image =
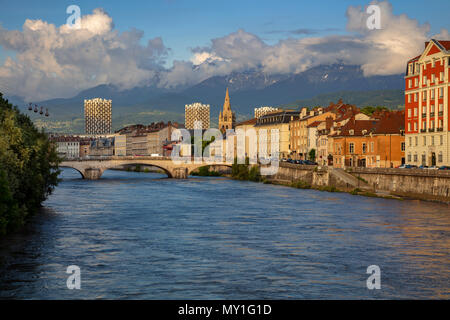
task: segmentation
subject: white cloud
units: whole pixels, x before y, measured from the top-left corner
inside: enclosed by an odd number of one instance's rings
[[[129,88],[154,82],[155,77],[161,69],[168,51],[160,38],[149,40],[145,46],[140,44],[144,32],[135,29],[120,33],[113,29],[113,22],[111,17],[100,9],[95,9],[92,14],[81,17],[81,29],[70,29],[66,24],[59,27],[40,20],[25,20],[22,31],[14,30],[10,31],[0,28],[0,45],[8,50],[12,50],[17,53],[15,59],[8,57],[0,68],[0,85],[10,89],[8,93],[24,97],[30,101],[34,101],[56,97],[66,97],[74,95],[81,90],[105,83],[116,85],[121,88]]]

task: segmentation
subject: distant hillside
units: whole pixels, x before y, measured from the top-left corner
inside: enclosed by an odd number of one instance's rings
[[[239,120],[252,116],[254,108],[265,105],[298,107],[303,106],[328,105],[330,101],[336,102],[341,98],[346,102],[359,106],[372,105],[383,105],[393,108],[403,104],[403,93],[404,82],[403,75],[379,76],[365,77],[360,67],[338,64],[318,66],[297,74],[270,76],[255,70],[222,76],[215,76],[188,88],[173,90],[155,87],[138,87],[126,90],[122,90],[112,85],[102,85],[82,91],[74,97],[48,100],[34,103],[49,109],[50,117],[46,119],[26,110],[26,103],[18,97],[7,97],[29,115],[38,125],[53,131],[83,132],[83,105],[84,99],[99,97],[112,100],[113,114],[113,128],[117,129],[127,124],[136,123],[148,124],[155,121],[170,120],[184,122],[184,105],[195,102],[210,104],[211,124],[215,124],[223,104],[226,86],[230,88],[231,105]]]
[[[391,109],[397,109],[404,106],[404,90],[376,90],[374,91],[345,91],[322,94],[310,99],[297,100],[291,103],[280,105],[281,108],[296,108],[305,107],[324,106],[328,106],[330,102],[336,103],[340,98],[346,103],[355,105],[359,107],[370,106],[384,106]]]

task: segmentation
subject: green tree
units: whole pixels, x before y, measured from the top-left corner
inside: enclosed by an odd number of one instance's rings
[[[0,92],[0,221],[0,235],[15,230],[24,224],[27,218],[35,213],[57,184],[59,172],[58,165],[59,161],[54,144],[50,143],[46,134],[37,130],[29,118],[21,113],[4,99]]]
[[[308,158],[312,161],[315,161],[316,157],[316,151],[315,149],[311,149],[309,152],[308,156],[310,157]]]

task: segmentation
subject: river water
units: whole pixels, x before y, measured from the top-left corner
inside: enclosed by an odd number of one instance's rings
[[[33,299],[92,299],[96,298],[143,299],[400,299],[407,298],[450,299],[450,210],[448,205],[414,201],[402,201],[361,197],[342,193],[331,193],[215,178],[167,179],[161,174],[108,171],[97,181],[82,180],[77,172],[68,169],[63,171],[63,180],[47,201],[44,208],[23,231],[0,240],[0,298]],[[369,290],[366,285],[367,266],[378,265],[381,271],[381,290]],[[68,276],[66,270],[71,264],[80,267],[81,290],[68,290],[66,283]]]

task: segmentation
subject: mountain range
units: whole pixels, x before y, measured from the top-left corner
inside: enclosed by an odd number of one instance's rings
[[[392,108],[403,104],[404,74],[365,77],[360,67],[353,65],[334,64],[318,66],[297,74],[283,75],[268,75],[256,70],[241,72],[235,72],[225,76],[214,76],[190,87],[179,89],[170,89],[155,87],[138,87],[124,91],[112,85],[106,84],[85,90],[71,98],[62,98],[36,102],[40,106],[48,107],[51,117],[43,118],[31,112],[31,117],[36,123],[54,131],[83,131],[83,100],[97,97],[112,99],[113,111],[113,128],[117,129],[128,124],[168,120],[184,122],[184,106],[196,101],[211,105],[211,121],[213,125],[223,105],[226,87],[230,90],[232,110],[236,112],[238,121],[250,118],[255,107],[266,105],[298,107],[303,106],[326,105],[341,98],[346,102],[358,105],[384,105]],[[13,103],[24,108],[26,103],[17,97],[6,97]]]

